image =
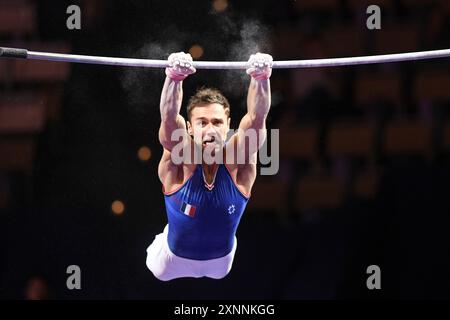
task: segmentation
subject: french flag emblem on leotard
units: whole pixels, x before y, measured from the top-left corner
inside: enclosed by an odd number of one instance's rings
[[[186,215],[190,217],[194,217],[196,209],[196,207],[192,205],[188,204],[185,202],[184,201],[181,207],[181,211]]]

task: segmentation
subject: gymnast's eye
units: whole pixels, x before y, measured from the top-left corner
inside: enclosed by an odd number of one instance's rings
[[[223,123],[223,121],[221,120],[216,120],[213,122],[214,126],[220,127]]]

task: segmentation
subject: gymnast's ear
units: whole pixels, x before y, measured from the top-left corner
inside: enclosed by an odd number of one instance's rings
[[[193,131],[191,123],[187,120],[186,121],[187,131],[190,136],[193,136]]]

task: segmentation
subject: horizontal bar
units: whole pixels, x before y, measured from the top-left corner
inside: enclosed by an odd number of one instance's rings
[[[0,57],[15,58],[27,58],[27,51],[26,49],[22,49],[10,48],[0,47]]]
[[[403,53],[380,55],[354,57],[300,60],[273,61],[273,69],[296,68],[330,67],[354,65],[397,62],[444,58],[450,57],[450,49]],[[0,56],[38,60],[81,63],[90,64],[156,68],[164,68],[168,66],[167,60],[137,59],[79,55],[28,51],[24,49],[6,48],[0,48]],[[201,69],[247,69],[247,62],[225,61],[193,61],[194,68]]]

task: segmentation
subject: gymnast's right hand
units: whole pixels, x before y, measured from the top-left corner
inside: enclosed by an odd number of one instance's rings
[[[178,52],[176,53],[172,53],[168,58],[169,68],[168,66],[165,70],[166,75],[171,79],[177,81],[182,81],[191,74],[197,72],[193,65],[193,60],[190,54],[182,52]]]

